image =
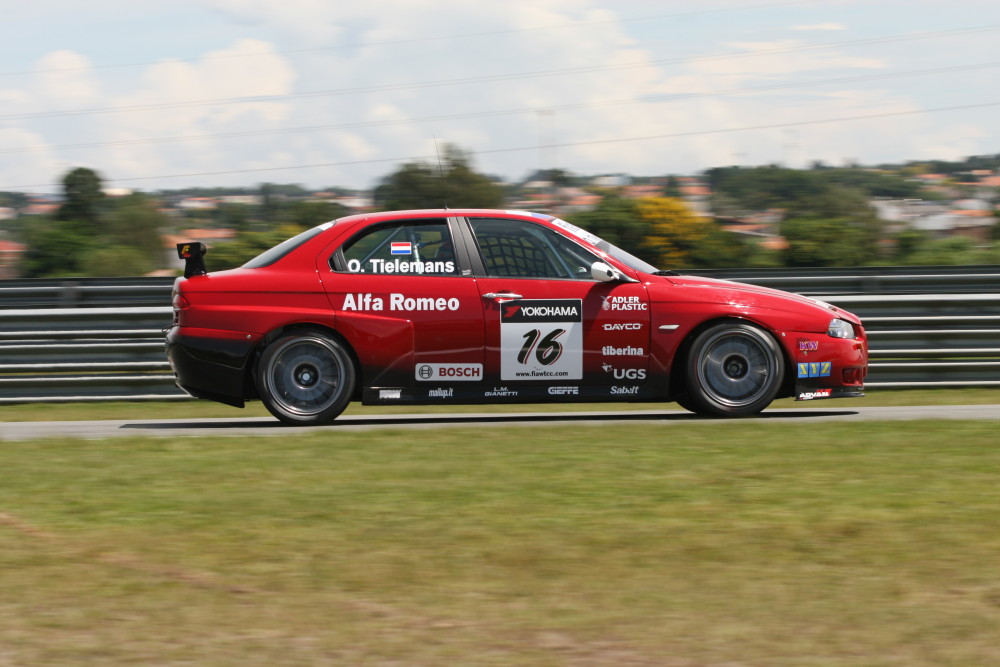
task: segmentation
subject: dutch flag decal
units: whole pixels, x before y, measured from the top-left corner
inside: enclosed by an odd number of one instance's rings
[[[409,242],[392,242],[390,250],[392,255],[412,255],[412,244]]]

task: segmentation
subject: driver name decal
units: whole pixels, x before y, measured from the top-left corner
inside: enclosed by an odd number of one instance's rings
[[[505,302],[501,306],[500,324],[501,342],[501,379],[526,381],[573,380],[582,379],[583,340],[582,321],[582,299],[540,299]]]
[[[447,261],[435,260],[427,261],[392,259],[373,258],[368,260],[367,270],[359,259],[350,259],[347,263],[348,272],[355,273],[390,274],[400,273],[405,274],[438,274],[442,273],[447,274],[455,273],[455,261]],[[393,252],[392,254],[410,254]]]

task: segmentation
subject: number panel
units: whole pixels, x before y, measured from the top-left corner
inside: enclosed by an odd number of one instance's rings
[[[583,307],[581,299],[522,299],[502,303],[500,307],[501,381],[548,381],[581,380],[583,376]]]

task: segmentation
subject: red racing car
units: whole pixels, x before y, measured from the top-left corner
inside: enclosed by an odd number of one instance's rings
[[[867,339],[859,317],[829,304],[777,290],[662,271],[586,231],[553,216],[517,211],[442,209],[353,215],[320,225],[283,242],[236,269],[205,274],[202,244],[179,244],[178,253],[188,261],[185,276],[176,280],[173,295],[174,321],[166,339],[166,352],[180,387],[193,396],[242,407],[247,399],[260,399],[277,419],[296,426],[333,421],[352,400],[375,404],[672,401],[703,415],[741,416],[759,413],[776,398],[793,396],[800,400],[861,396],[867,369]]]

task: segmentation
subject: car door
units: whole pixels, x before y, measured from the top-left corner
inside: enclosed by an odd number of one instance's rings
[[[368,227],[343,243],[331,257],[332,276],[324,281],[335,315],[337,327],[353,345],[364,371],[365,403],[446,401],[480,397],[484,380],[484,330],[478,289],[467,268],[463,274],[462,257],[456,257],[451,224],[446,218],[393,221]]]
[[[569,237],[542,224],[524,220],[485,217],[468,219],[474,243],[477,280],[485,324],[485,356],[487,379],[496,393],[516,393],[517,398],[599,400],[637,398],[644,394],[648,371],[650,310],[646,288],[639,282],[599,282],[591,276],[591,265],[602,259]]]

